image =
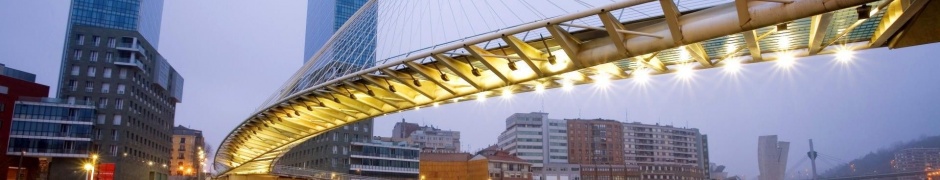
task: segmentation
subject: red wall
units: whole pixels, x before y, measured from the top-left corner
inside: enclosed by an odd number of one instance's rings
[[[49,93],[49,87],[44,85],[22,80],[0,75],[0,86],[4,86],[8,88],[8,93],[4,94],[0,93],[0,103],[3,107],[0,111],[0,177],[7,177],[7,170],[11,164],[11,161],[17,160],[17,158],[10,159],[7,155],[7,150],[9,142],[13,113],[14,104],[17,99],[22,96],[29,97],[47,97]]]

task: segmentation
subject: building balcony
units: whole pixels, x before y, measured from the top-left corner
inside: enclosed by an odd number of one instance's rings
[[[24,102],[41,103],[50,104],[71,105],[78,105],[95,106],[95,103],[91,101],[74,100],[70,101],[66,99],[49,98],[37,97],[20,97],[16,100],[19,102]],[[91,108],[95,108],[93,107],[88,107]]]
[[[127,51],[130,51],[138,53],[142,56],[146,56],[146,49],[144,49],[144,47],[140,45],[140,41],[136,38],[129,37],[125,37],[121,39],[121,41],[117,43],[117,45],[115,49]]]
[[[144,70],[144,64],[141,62],[137,60],[135,56],[130,56],[132,57],[120,57],[115,61],[114,62],[115,65],[126,66],[131,66],[136,67],[141,70]]]

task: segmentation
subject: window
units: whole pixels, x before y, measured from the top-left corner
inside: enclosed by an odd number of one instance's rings
[[[76,65],[73,65],[72,68],[71,75],[76,76],[78,76],[80,73],[80,67]]]
[[[104,68],[103,77],[106,78],[111,78],[112,70],[111,68]]]
[[[69,85],[68,83],[69,90],[74,91],[78,89],[78,82],[74,80],[69,80]]]
[[[111,134],[113,142],[114,141],[118,141],[119,139],[119,135],[117,130],[111,130]],[[118,116],[120,115],[116,115],[116,117]],[[117,120],[116,118],[115,120]]]
[[[124,103],[123,99],[118,98],[117,100],[116,98],[115,105],[115,109],[119,109],[117,110],[123,109],[123,105]],[[118,118],[119,116],[120,115],[116,115],[115,118]]]
[[[186,138],[181,138],[180,141],[180,143],[185,143],[186,142]],[[180,148],[183,149],[182,145]]]
[[[119,72],[119,78],[122,79],[126,79],[127,77],[127,69],[121,68]]]
[[[118,146],[114,145],[110,145],[109,150],[109,154],[112,156],[117,156],[118,148]]]
[[[107,52],[106,55],[106,57],[105,61],[109,63],[113,62],[112,57],[113,57],[113,53],[109,52]]]
[[[100,40],[101,40],[99,36],[93,36],[94,46],[100,46]]]
[[[100,98],[99,100],[98,107],[104,109],[102,108],[106,108],[108,103],[108,98]]]
[[[102,83],[101,92],[102,93],[109,93],[110,88],[110,84],[108,83]]]
[[[93,91],[94,83],[95,82],[90,81],[86,81],[86,86],[85,84],[86,92],[91,92]],[[87,99],[86,100],[87,102]]]
[[[118,84],[117,89],[117,94],[124,94],[125,92],[125,85],[121,84]]]
[[[122,115],[114,115],[113,124],[116,125],[120,125],[122,120]]]
[[[98,60],[98,52],[96,51],[91,51],[90,54],[90,61],[95,62]]]
[[[102,137],[100,129],[96,129],[94,130],[95,132],[95,139],[100,140]]]
[[[96,123],[100,124],[104,124],[105,123],[106,115],[102,114],[99,114],[97,118],[98,122]],[[100,132],[98,132],[98,136],[100,136]],[[100,140],[100,137],[99,138]]]
[[[78,34],[76,38],[77,44],[79,45],[83,45],[84,43],[84,35],[80,34]]]
[[[76,97],[72,96],[70,96],[66,99],[68,99],[68,103],[70,104],[74,104],[76,100]]]
[[[88,77],[95,77],[96,73],[96,67],[88,67],[87,74]]]
[[[115,38],[113,37],[109,37],[108,46],[110,48],[115,48],[116,42]]]
[[[77,49],[76,48],[73,52],[74,61],[75,60],[80,60],[82,55],[82,51]]]

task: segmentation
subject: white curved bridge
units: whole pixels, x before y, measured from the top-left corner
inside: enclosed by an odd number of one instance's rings
[[[696,69],[719,68],[738,68],[743,64],[776,61],[786,66],[798,57],[884,47],[896,48],[936,42],[937,14],[924,9],[937,9],[939,2],[927,0],[734,0],[712,1],[634,0],[612,1],[580,11],[524,23],[378,60],[375,54],[353,53],[376,48],[374,36],[360,36],[364,33],[383,33],[381,16],[380,1],[372,0],[357,12],[310,61],[301,68],[269,102],[235,128],[221,144],[215,157],[215,164],[220,178],[273,173],[277,159],[294,146],[323,132],[356,121],[386,114],[477,99],[628,78],[646,78],[651,75],[677,72],[688,73]],[[484,25],[456,19],[450,22],[449,31]],[[638,18],[623,15],[643,11],[654,16]],[[538,12],[528,1],[507,1],[528,4],[524,8]],[[467,11],[443,8],[436,12]],[[494,9],[479,8],[483,14]],[[549,0],[536,3],[555,3]]]

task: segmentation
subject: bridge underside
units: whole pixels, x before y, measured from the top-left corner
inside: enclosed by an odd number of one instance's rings
[[[217,168],[224,175],[267,174],[272,172],[276,160],[294,146],[325,131],[364,119],[403,111],[498,96],[592,83],[602,83],[617,79],[644,78],[652,75],[772,61],[792,61],[796,57],[835,53],[841,50],[856,50],[889,46],[897,47],[936,42],[936,12],[917,14],[926,8],[936,8],[936,1],[922,0],[877,1],[873,0],[796,0],[786,3],[743,0],[690,12],[680,12],[672,0],[635,0],[617,2],[610,5],[568,15],[522,25],[470,39],[466,43],[439,47],[431,53],[410,56],[310,87],[282,98],[276,103],[255,113],[230,133],[220,147],[215,159]],[[663,17],[622,22],[610,11],[648,3],[658,5],[663,11]],[[870,4],[869,18],[858,19],[857,6]],[[549,32],[551,37],[527,39],[533,31]],[[604,26],[590,26],[577,23],[585,21],[600,21]],[[916,42],[916,37],[934,32],[928,41]],[[481,43],[497,44],[498,48],[480,47]]]

